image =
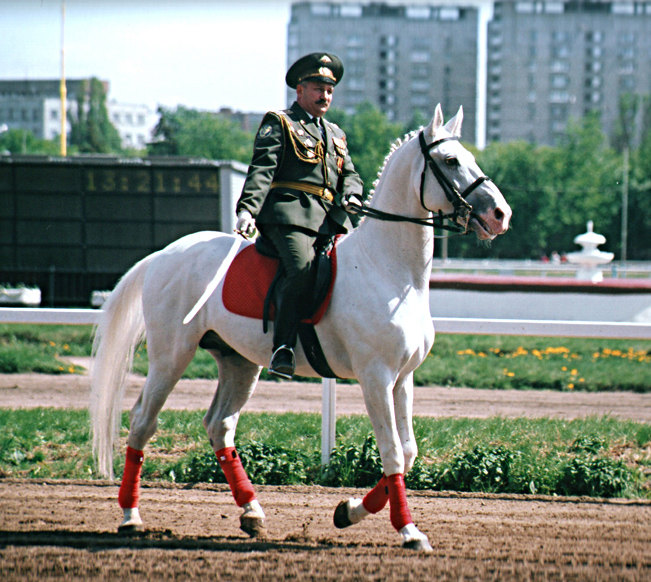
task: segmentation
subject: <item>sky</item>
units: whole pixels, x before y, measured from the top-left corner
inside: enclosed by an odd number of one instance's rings
[[[67,79],[96,77],[110,83],[109,99],[124,103],[145,104],[155,110],[158,105],[173,108],[179,105],[206,110],[218,110],[223,107],[245,112],[262,112],[286,107],[286,38],[292,0],[0,0],[0,79],[59,79],[61,72],[62,4],[65,4],[64,49],[65,75]],[[387,3],[402,4],[430,3],[427,0],[382,0]],[[439,4],[457,4],[459,0],[434,0]],[[480,3],[487,0],[464,0],[464,4]],[[365,4],[372,0],[356,0]]]
[[[159,105],[173,108],[179,105],[214,111],[226,106],[238,111],[262,111],[285,108],[286,36],[292,0],[5,0],[0,0],[0,79],[59,79],[61,72],[62,3],[65,1],[64,55],[66,79],[96,77],[110,82],[109,99],[125,103],[145,104],[154,109]]]

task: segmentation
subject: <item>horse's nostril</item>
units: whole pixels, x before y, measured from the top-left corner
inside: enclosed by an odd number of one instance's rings
[[[504,217],[504,213],[500,208],[496,208],[494,212],[495,217],[497,220],[502,221]]]

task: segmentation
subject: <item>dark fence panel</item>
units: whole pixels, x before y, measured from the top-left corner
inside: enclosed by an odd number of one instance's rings
[[[43,306],[88,306],[92,291],[111,289],[121,275],[138,260],[184,235],[203,230],[218,230],[222,222],[220,214],[221,172],[230,163],[175,158],[124,159],[98,156],[89,157],[55,158],[36,156],[2,156],[0,160],[0,284],[24,284],[41,288]]]

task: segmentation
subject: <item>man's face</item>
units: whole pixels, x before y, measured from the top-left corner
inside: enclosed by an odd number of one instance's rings
[[[302,108],[314,117],[322,117],[328,110],[332,101],[334,87],[330,84],[321,82],[309,81],[297,85],[297,102]]]

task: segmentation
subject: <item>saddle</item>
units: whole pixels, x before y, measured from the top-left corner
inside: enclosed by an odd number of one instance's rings
[[[268,321],[274,317],[274,292],[276,284],[283,275],[279,260],[274,254],[273,249],[266,245],[263,238],[259,238],[254,245],[249,245],[237,254],[225,276],[222,293],[222,301],[227,310],[235,314],[262,320],[263,330],[266,334],[268,327]],[[326,312],[330,302],[336,276],[336,242],[317,251],[315,284],[312,303],[299,324],[298,335],[307,358],[310,364],[321,377],[336,378],[325,357],[314,327],[322,318]]]

